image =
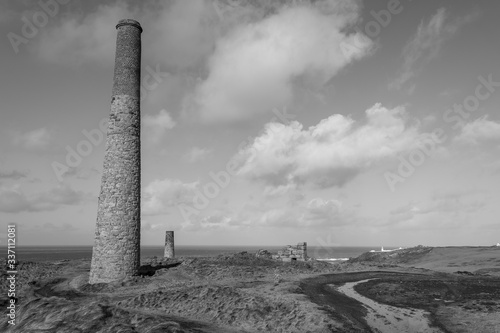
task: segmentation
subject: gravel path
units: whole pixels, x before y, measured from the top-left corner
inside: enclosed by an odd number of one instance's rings
[[[340,292],[362,303],[368,312],[365,318],[368,324],[375,332],[388,333],[398,333],[402,332],[415,333],[419,332],[432,333],[443,333],[440,329],[429,326],[428,316],[428,312],[419,309],[403,308],[396,307],[379,303],[361,295],[354,290],[354,286],[374,279],[366,279],[360,281],[352,282],[348,282],[337,288],[333,285],[330,286],[335,288]]]

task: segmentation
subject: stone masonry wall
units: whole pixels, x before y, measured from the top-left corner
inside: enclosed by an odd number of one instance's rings
[[[137,275],[140,264],[140,191],[141,187],[140,140],[140,75],[141,53],[141,35],[142,29],[139,23],[133,20],[121,20],[118,24],[113,92],[107,135],[106,148],[98,207],[95,237],[89,283],[109,282],[130,276]]]
[[[298,243],[297,246],[288,245],[285,247],[274,256],[274,258],[279,260],[286,261],[298,260],[301,261],[306,261],[308,257],[307,256],[307,243],[305,242],[301,242],[303,243]]]
[[[174,258],[175,256],[174,236],[174,231],[166,231],[165,241],[164,258]]]

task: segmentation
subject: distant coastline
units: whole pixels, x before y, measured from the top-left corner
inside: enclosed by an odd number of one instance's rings
[[[90,259],[92,255],[92,246],[18,246],[18,260],[27,261],[73,260],[76,259]],[[204,245],[195,246],[189,245],[178,245],[176,248],[176,255],[180,257],[213,257],[221,254],[236,253],[245,251],[253,253],[260,249],[265,249],[272,252],[276,252],[284,247],[282,246],[226,246]],[[308,246],[308,256],[327,261],[343,261],[369,251],[374,247],[339,246],[337,247],[322,247]],[[141,257],[145,258],[155,256],[162,257],[164,248],[161,246],[150,246],[146,245],[141,247]]]

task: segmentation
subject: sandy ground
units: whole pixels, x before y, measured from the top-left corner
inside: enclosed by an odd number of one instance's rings
[[[354,290],[354,286],[372,280],[371,278],[354,282],[348,282],[336,289],[342,293],[363,303],[368,312],[365,318],[368,324],[375,332],[386,333],[399,333],[403,332],[412,333],[443,333],[443,331],[434,327],[430,327],[428,318],[430,314],[423,310],[408,308],[401,308],[379,303],[361,295]]]

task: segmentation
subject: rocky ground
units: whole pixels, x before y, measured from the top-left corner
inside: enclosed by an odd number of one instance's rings
[[[493,263],[487,258],[500,252],[483,251],[483,265],[454,272],[439,272],[419,267],[425,258],[435,256],[433,248],[413,248],[400,253],[367,254],[346,262],[333,264],[319,261],[283,263],[264,258],[257,258],[251,253],[242,253],[211,258],[181,258],[174,260],[147,259],[142,264],[140,276],[108,284],[88,285],[89,260],[62,261],[37,263],[21,262],[18,267],[16,326],[10,326],[4,320],[0,325],[0,332],[139,332],[143,333],[172,332],[376,332],[366,321],[367,309],[362,303],[344,294],[334,287],[349,282],[376,278],[354,286],[357,292],[375,301],[397,307],[421,309],[431,313],[431,324],[445,332],[495,332],[493,327],[500,327],[500,279],[495,273],[496,265],[485,266],[484,262]],[[0,306],[5,309],[8,301],[5,292],[0,297]],[[6,290],[5,275],[2,279],[2,290]],[[453,256],[453,266],[459,261]],[[443,261],[443,253],[436,256]]]
[[[329,263],[315,262],[286,264],[263,258],[256,258],[254,254],[242,253],[234,255],[220,256],[216,258],[180,258],[176,260],[159,261],[153,258],[143,262],[140,276],[109,284],[87,284],[90,261],[85,260],[33,263],[21,263],[18,267],[18,303],[16,325],[11,327],[4,321],[0,327],[0,331],[17,332],[139,332],[149,333],[158,332],[325,332],[340,331],[341,325],[320,310],[297,290],[299,280],[304,277],[324,273],[334,272],[337,268]],[[5,308],[9,299],[2,298],[0,307]]]

